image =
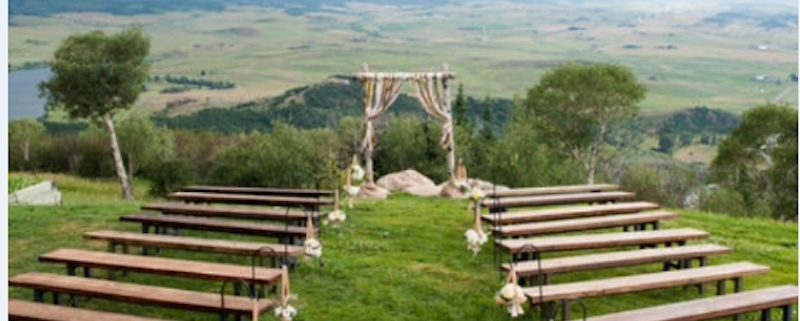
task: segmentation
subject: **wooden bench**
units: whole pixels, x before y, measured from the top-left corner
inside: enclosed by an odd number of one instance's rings
[[[40,273],[25,273],[11,278],[8,285],[12,286],[33,289],[35,300],[43,302],[47,293],[53,293],[54,304],[60,303],[60,295],[65,294],[74,297],[78,296],[104,299],[136,304],[158,306],[186,310],[218,313],[224,317],[228,315],[251,316],[254,306],[251,298],[239,296],[226,296],[223,308],[221,296],[217,293],[206,293],[176,289],[95,279]],[[274,300],[260,299],[257,307],[259,314],[269,311],[278,304]],[[105,320],[101,319],[73,319],[69,320]]]
[[[746,262],[679,270],[643,274],[563,284],[528,287],[522,289],[532,304],[546,304],[561,303],[563,320],[570,320],[569,311],[570,301],[595,297],[623,294],[686,286],[699,285],[716,282],[719,296],[725,294],[725,285],[727,280],[733,280],[735,292],[740,292],[743,287],[743,278],[749,276],[768,273],[768,267]],[[551,310],[545,307],[545,311]]]
[[[221,254],[252,256],[256,255],[269,258],[280,257],[299,257],[304,255],[303,247],[297,246],[264,243],[211,239],[178,236],[134,233],[109,230],[103,230],[83,233],[85,239],[109,242],[109,248],[113,253],[118,245],[123,247],[123,253],[128,253],[128,246],[135,246],[145,248],[171,249]]]
[[[84,277],[92,277],[91,269],[97,268],[113,271],[121,271],[145,273],[157,275],[164,275],[196,279],[236,282],[244,280],[256,285],[273,285],[279,283],[282,273],[281,269],[259,267],[255,267],[255,278],[251,266],[213,263],[147,256],[131,255],[73,249],[60,249],[38,257],[40,262],[62,264],[67,265],[67,275],[77,275],[77,268],[82,268]]]
[[[559,194],[597,192],[618,191],[620,186],[611,184],[591,184],[587,185],[570,185],[554,186],[540,187],[518,188],[499,191],[489,191],[486,196],[492,198],[526,196],[533,196]]]
[[[162,319],[147,318],[121,314],[81,309],[33,302],[18,300],[9,300],[8,305],[9,319],[16,321],[68,321],[87,320],[110,321],[166,321]]]
[[[189,192],[204,192],[230,194],[270,195],[305,197],[333,197],[335,193],[331,190],[307,189],[270,188],[268,187],[245,187],[223,186],[214,186],[193,185],[183,187],[180,191]]]
[[[606,228],[634,226],[634,230],[645,230],[647,225],[652,225],[654,230],[658,229],[661,221],[675,219],[678,217],[676,214],[664,211],[597,217],[583,218],[543,222],[498,226],[493,228],[493,233],[499,237],[521,237],[581,231]]]
[[[793,286],[782,286],[701,299],[617,313],[590,318],[586,321],[700,321],[715,320],[726,317],[730,317],[751,312],[761,312],[760,321],[771,321],[771,309],[779,308],[783,311],[782,316],[783,321],[794,321],[792,306],[798,303],[798,288]]]
[[[180,203],[156,203],[142,206],[142,209],[161,212],[163,214],[173,214],[189,216],[226,218],[266,221],[295,222],[305,224],[308,215],[316,215],[311,213],[306,214],[301,211],[281,209],[247,208],[225,207],[217,207],[205,205],[196,205]]]
[[[494,225],[502,225],[526,223],[578,218],[585,217],[591,217],[618,214],[628,214],[651,210],[658,210],[661,205],[649,202],[627,202],[625,203],[620,203],[593,205],[570,206],[532,210],[499,213],[485,214],[481,216],[483,220]]]
[[[669,245],[675,243],[682,245],[688,240],[708,239],[709,233],[693,229],[669,229],[668,230],[644,231],[564,236],[501,240],[496,243],[501,249],[512,254],[529,252],[530,253],[537,253],[584,250],[633,246],[653,246],[661,244]]]
[[[612,192],[584,193],[531,196],[484,199],[480,204],[491,212],[503,211],[509,208],[559,205],[589,203],[601,203],[625,201],[629,201],[635,199],[636,193],[620,191]]]
[[[295,243],[295,239],[303,239],[306,234],[306,228],[297,226],[279,225],[213,219],[172,215],[158,215],[137,214],[121,216],[120,220],[124,222],[132,222],[141,224],[143,233],[150,233],[150,227],[155,227],[155,234],[164,234],[167,228],[196,230],[248,235],[252,235],[277,238],[283,243],[287,242],[291,244]]]
[[[676,247],[635,250],[563,257],[541,260],[541,273],[543,277],[542,283],[547,284],[549,276],[557,274],[625,267],[657,263],[666,263],[674,261],[681,262],[675,266],[681,268],[690,268],[692,260],[698,260],[698,266],[707,266],[707,257],[721,255],[732,252],[731,248],[710,244],[679,246]],[[539,261],[524,261],[516,263],[515,269],[519,277],[530,278],[530,284],[537,284],[539,272]],[[503,264],[502,269],[508,272],[509,264]],[[667,265],[665,271],[672,265]]]
[[[179,200],[188,203],[204,203],[208,204],[212,203],[269,206],[300,207],[309,209],[318,213],[321,206],[331,206],[335,202],[331,199],[326,198],[300,197],[248,195],[240,194],[206,193],[196,192],[176,192],[168,195],[168,199]]]

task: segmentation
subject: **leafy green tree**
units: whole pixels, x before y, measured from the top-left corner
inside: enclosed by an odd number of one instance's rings
[[[599,159],[612,123],[620,120],[633,118],[638,114],[639,108],[637,104],[645,98],[646,88],[636,80],[635,76],[628,68],[610,64],[597,64],[585,65],[569,63],[548,72],[543,76],[537,86],[529,90],[526,104],[538,117],[537,123],[544,137],[563,154],[571,157],[582,164],[587,174],[587,181],[593,184]]]
[[[664,152],[662,153],[670,154],[674,151],[675,145],[675,139],[672,134],[665,133],[661,133],[659,136],[659,151]]]
[[[492,109],[492,101],[491,97],[487,95],[487,96],[484,100],[482,115],[481,117],[482,125],[480,134],[483,139],[488,142],[494,141],[494,131],[493,129],[495,120],[494,115]]]
[[[113,117],[116,112],[131,107],[137,99],[148,76],[148,64],[146,60],[150,47],[150,41],[138,26],[113,35],[107,35],[101,31],[97,31],[68,37],[55,52],[54,59],[50,65],[53,74],[50,79],[40,85],[40,90],[43,96],[47,97],[49,106],[63,108],[72,118],[87,118],[93,120],[102,120],[108,132],[117,175],[122,187],[122,194],[127,199],[134,199],[133,187],[125,169],[114,126]]]
[[[10,122],[8,126],[9,142],[12,168],[26,170],[31,170],[33,167],[31,163],[32,151],[36,145],[40,143],[45,134],[45,126],[39,122],[32,119],[24,119]],[[21,165],[15,163],[21,161]]]
[[[797,219],[798,140],[798,114],[796,110],[787,106],[769,104],[752,108],[743,114],[741,125],[720,143],[718,153],[711,165],[712,179],[739,192],[743,197],[752,212],[759,201],[768,200],[773,216],[782,219]]]
[[[149,117],[141,114],[136,114],[120,121],[118,132],[118,137],[121,150],[124,158],[127,162],[128,174],[131,180],[142,168],[147,167],[150,163],[164,161],[171,159],[174,154],[174,136],[167,130],[156,126]]]
[[[452,111],[454,116],[454,120],[456,125],[464,126],[468,126],[470,122],[470,117],[465,95],[463,89],[463,84],[459,84],[456,97],[454,102]]]

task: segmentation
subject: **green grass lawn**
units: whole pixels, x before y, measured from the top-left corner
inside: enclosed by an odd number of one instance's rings
[[[511,319],[493,303],[493,296],[502,283],[493,263],[492,250],[488,245],[476,258],[467,250],[463,234],[473,221],[463,201],[428,199],[399,195],[384,201],[361,201],[349,214],[348,221],[339,229],[324,227],[324,268],[314,264],[300,266],[292,275],[292,290],[299,296],[293,304],[300,311],[297,320],[506,320]],[[37,263],[37,256],[58,248],[66,247],[105,250],[104,244],[84,242],[81,237],[82,232],[105,228],[136,231],[138,226],[120,223],[117,216],[136,212],[141,204],[157,200],[145,198],[146,184],[137,184],[139,200],[135,202],[118,201],[119,189],[114,181],[92,181],[57,175],[39,175],[43,179],[54,179],[64,194],[64,205],[59,207],[12,207],[9,211],[9,272],[11,276],[30,271],[64,273],[63,266]],[[713,234],[710,241],[735,248],[735,253],[711,260],[713,264],[746,260],[773,267],[769,274],[746,279],[746,289],[797,283],[797,228],[794,224],[762,219],[740,218],[681,210],[681,219],[668,223],[667,227],[691,227],[705,230]],[[586,300],[589,316],[698,298],[696,289],[677,289]],[[93,299],[87,307],[179,320],[217,320],[215,315],[137,306]],[[124,281],[213,292],[217,292],[221,283],[132,274]],[[556,283],[661,270],[660,266],[651,266],[557,276]],[[248,264],[249,260],[242,258],[164,251],[163,256],[231,263]],[[33,299],[30,290],[11,289],[11,298]],[[231,237],[214,233],[214,237]],[[270,316],[261,319],[275,320]]]

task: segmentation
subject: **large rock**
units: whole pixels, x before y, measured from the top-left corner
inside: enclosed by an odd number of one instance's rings
[[[62,205],[62,197],[61,193],[56,186],[54,182],[50,181],[46,181],[30,186],[9,195],[9,204],[14,205]]]
[[[423,197],[434,197],[439,196],[441,189],[439,186],[427,186],[419,185],[417,186],[411,186],[404,189],[403,192],[416,196]]]
[[[453,183],[449,181],[444,182],[437,186],[440,188],[439,197],[450,198],[463,199],[469,197],[461,188],[457,186]]]
[[[391,192],[400,192],[410,187],[436,187],[435,183],[430,179],[424,175],[412,169],[408,169],[401,172],[398,172],[385,175],[377,180],[377,185]]]
[[[376,199],[386,199],[390,193],[389,191],[377,185],[366,183],[361,189],[359,193],[359,197],[365,198]]]
[[[506,186],[502,185],[496,185],[496,186],[491,182],[486,181],[479,179],[472,179],[469,181],[476,181],[479,183],[479,187],[483,192],[500,191],[509,190],[510,188]]]

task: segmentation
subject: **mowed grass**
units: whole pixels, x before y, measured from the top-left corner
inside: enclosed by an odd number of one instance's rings
[[[323,227],[324,263],[301,264],[291,275],[293,292],[299,296],[293,304],[300,312],[296,320],[510,320],[503,310],[494,305],[493,295],[503,283],[494,265],[492,249],[487,245],[476,258],[467,250],[463,233],[473,223],[464,201],[417,198],[405,195],[396,195],[385,201],[360,201],[356,208],[348,211],[348,220],[341,228]],[[105,250],[104,244],[86,242],[80,237],[83,232],[100,229],[138,230],[138,226],[120,223],[117,216],[137,212],[140,204],[157,200],[144,198],[134,202],[118,201],[119,190],[113,181],[91,181],[58,175],[47,175],[57,182],[64,192],[65,204],[59,207],[12,207],[9,212],[10,276],[30,271],[64,273],[64,267],[37,262],[37,256],[64,247]],[[670,228],[687,227],[702,229],[712,233],[711,242],[736,248],[734,254],[712,259],[712,265],[745,260],[773,267],[769,274],[746,279],[746,289],[797,283],[797,228],[795,224],[762,219],[742,218],[681,210],[681,219],[665,225]],[[696,289],[677,289],[585,300],[589,316],[698,298]],[[178,320],[217,320],[215,315],[125,304],[95,299],[87,303],[87,307]],[[212,292],[219,291],[220,283],[136,274],[131,274],[123,281]],[[650,266],[557,276],[556,283],[659,271],[660,266]],[[247,258],[168,251],[163,251],[161,256],[249,265]],[[11,289],[12,298],[33,299],[30,290]],[[243,239],[235,236],[206,233],[190,233],[194,235]],[[264,316],[261,320],[275,320],[273,316]],[[139,184],[140,193],[144,193],[145,185]],[[576,306],[574,312],[580,314],[580,308]]]

